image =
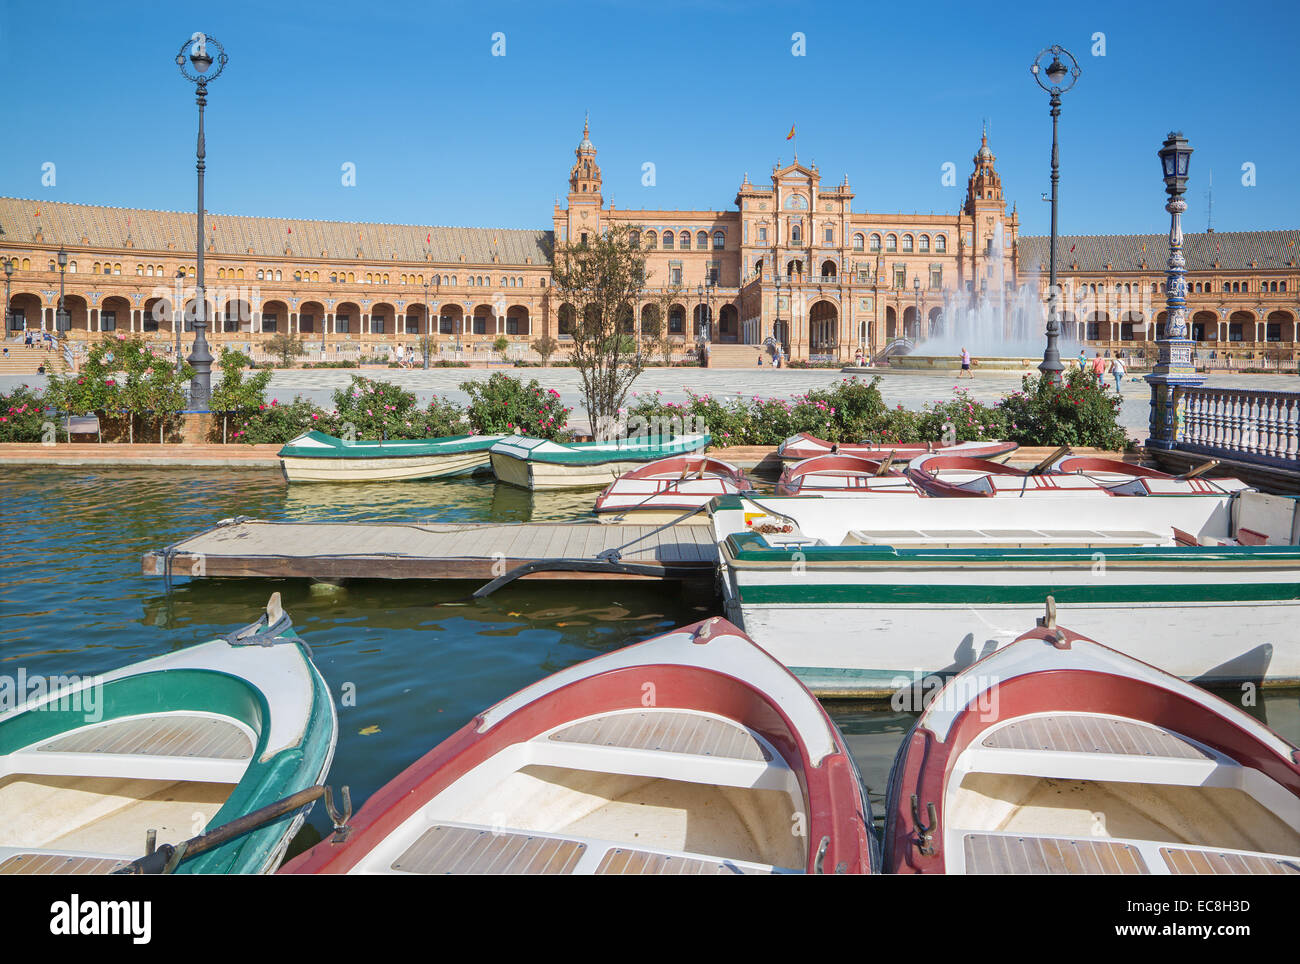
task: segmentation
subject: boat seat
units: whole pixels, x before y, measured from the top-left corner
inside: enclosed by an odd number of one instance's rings
[[[245,731],[227,720],[178,714],[164,717],[154,716],[121,720],[84,728],[44,741],[32,749],[42,752],[125,754],[248,760],[254,751],[253,742]]]
[[[1134,721],[1082,715],[1052,715],[1022,718],[999,727],[984,738],[982,746],[1022,750],[1047,750],[1195,759],[1214,759],[1210,754],[1193,743],[1172,732],[1147,724]]]
[[[797,780],[784,759],[751,731],[732,722],[685,711],[647,710],[607,714],[567,725],[529,742],[529,761],[534,764],[558,766],[582,770],[672,779],[684,782],[760,789],[797,790]]]
[[[518,874],[541,875],[605,874],[670,874],[689,875],[770,874],[782,871],[766,864],[717,858],[696,854],[631,848],[613,841],[449,822],[441,822],[430,827],[389,865],[392,871],[415,874]]]
[[[772,760],[772,754],[750,731],[732,722],[693,713],[668,710],[650,710],[638,712],[605,715],[571,724],[550,734],[548,739],[555,741],[699,755],[745,760]]]
[[[1300,875],[1300,858],[1261,852],[1224,850],[1219,848],[1163,844],[1158,841],[1088,837],[1079,838],[1009,832],[955,830],[948,835],[962,841],[962,853],[966,873],[999,874],[1247,874]]]
[[[0,757],[0,774],[65,775],[238,783],[254,753],[254,741],[245,730],[228,720],[214,717],[178,714],[161,717],[137,717],[89,726],[45,740],[37,745]]]
[[[1046,547],[1147,546],[1168,544],[1168,537],[1146,530],[1042,529],[946,529],[922,530],[852,529],[845,536],[841,545],[882,545],[900,548],[996,548]]]
[[[990,833],[965,833],[962,838],[966,873],[984,874],[1150,874],[1150,870],[1140,851],[1130,844],[1107,839],[1050,837],[1033,835]]]
[[[115,856],[67,853],[63,852],[17,848],[0,848],[0,876],[11,875],[106,875],[128,864],[130,859]]]
[[[1240,788],[1256,782],[1260,774],[1230,758],[1210,751],[1176,734],[1148,724],[1105,717],[1063,714],[1019,719],[990,731],[978,745],[972,745],[960,755],[957,766],[964,773],[1016,774],[1048,778],[1180,786]]]

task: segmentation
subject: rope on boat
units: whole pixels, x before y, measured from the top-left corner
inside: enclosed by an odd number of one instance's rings
[[[531,561],[513,569],[483,586],[470,596],[474,599],[484,598],[506,585],[531,573],[549,571],[614,573],[660,577],[664,575],[665,567],[658,565],[630,563],[604,559],[543,559]]]
[[[220,520],[211,527],[195,535],[188,536],[170,544],[158,552],[161,559],[165,593],[170,594],[172,587],[172,575],[174,559],[179,553],[179,547],[183,544],[227,526],[255,520],[248,516],[236,516]]]

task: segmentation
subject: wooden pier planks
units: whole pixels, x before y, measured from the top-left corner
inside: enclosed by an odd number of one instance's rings
[[[574,559],[593,561],[598,553],[649,536],[621,550],[622,561],[662,567],[661,577],[603,572],[550,571],[532,574],[526,578],[566,580],[605,579],[662,579],[712,581],[718,555],[709,526],[680,525],[653,535],[651,525],[607,525],[593,522],[497,524],[272,522],[234,519],[189,537],[165,549],[146,552],[142,564],[143,575],[200,578],[234,577],[339,579],[358,578],[399,579],[470,579],[488,581],[520,565],[537,560]]]

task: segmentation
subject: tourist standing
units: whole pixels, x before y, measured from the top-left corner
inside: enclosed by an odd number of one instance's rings
[[[1104,378],[1104,374],[1106,367],[1106,363],[1099,351],[1095,353],[1091,368],[1094,379],[1100,384]]]
[[[1117,394],[1123,395],[1121,384],[1123,377],[1126,373],[1126,367],[1122,359],[1118,355],[1111,361],[1110,371],[1114,378]]]
[[[968,377],[973,379],[973,374],[971,366],[971,357],[969,351],[963,346],[960,353],[961,365],[961,374],[957,377]]]

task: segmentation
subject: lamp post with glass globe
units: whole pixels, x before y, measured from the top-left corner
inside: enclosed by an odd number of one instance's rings
[[[1059,167],[1058,124],[1062,94],[1073,87],[1081,72],[1076,59],[1059,45],[1054,45],[1040,52],[1031,67],[1031,71],[1040,87],[1049,93],[1053,133],[1051,160],[1051,198],[1049,276],[1049,306],[1046,332],[1047,342],[1042,363],[1037,367],[1052,384],[1061,385],[1063,367],[1059,355],[1059,329],[1057,259],[1057,230]],[[1043,61],[1050,52],[1052,61],[1044,66]]]
[[[5,278],[6,289],[5,298],[5,305],[4,310],[5,320],[6,338],[9,330],[17,330],[12,328],[12,318],[10,292],[11,278],[15,268],[15,259],[11,258],[6,258],[3,267]]]
[[[196,31],[182,46],[175,59],[182,75],[196,85],[196,102],[198,106],[198,132],[196,153],[197,187],[196,235],[197,245],[195,316],[194,322],[195,338],[193,349],[188,360],[194,371],[190,392],[190,405],[197,409],[206,409],[210,398],[212,357],[205,336],[207,324],[204,272],[204,179],[206,155],[204,125],[207,85],[221,74],[228,61],[224,47],[212,37]],[[215,60],[209,49],[216,50]]]
[[[1185,263],[1181,217],[1188,207],[1182,197],[1186,189],[1192,148],[1181,132],[1170,132],[1159,152],[1168,200],[1165,209],[1171,215],[1170,248],[1166,278],[1166,321],[1163,334],[1157,338],[1158,360],[1147,380],[1152,390],[1149,447],[1171,449],[1177,440],[1177,417],[1182,387],[1200,385],[1205,379],[1196,373],[1192,363],[1192,343],[1188,336],[1186,297]]]
[[[62,337],[62,332],[71,327],[69,321],[65,327],[67,316],[64,305],[65,291],[65,277],[66,269],[69,259],[66,251],[62,246],[56,256],[60,272],[60,290],[55,317],[55,337]]]

